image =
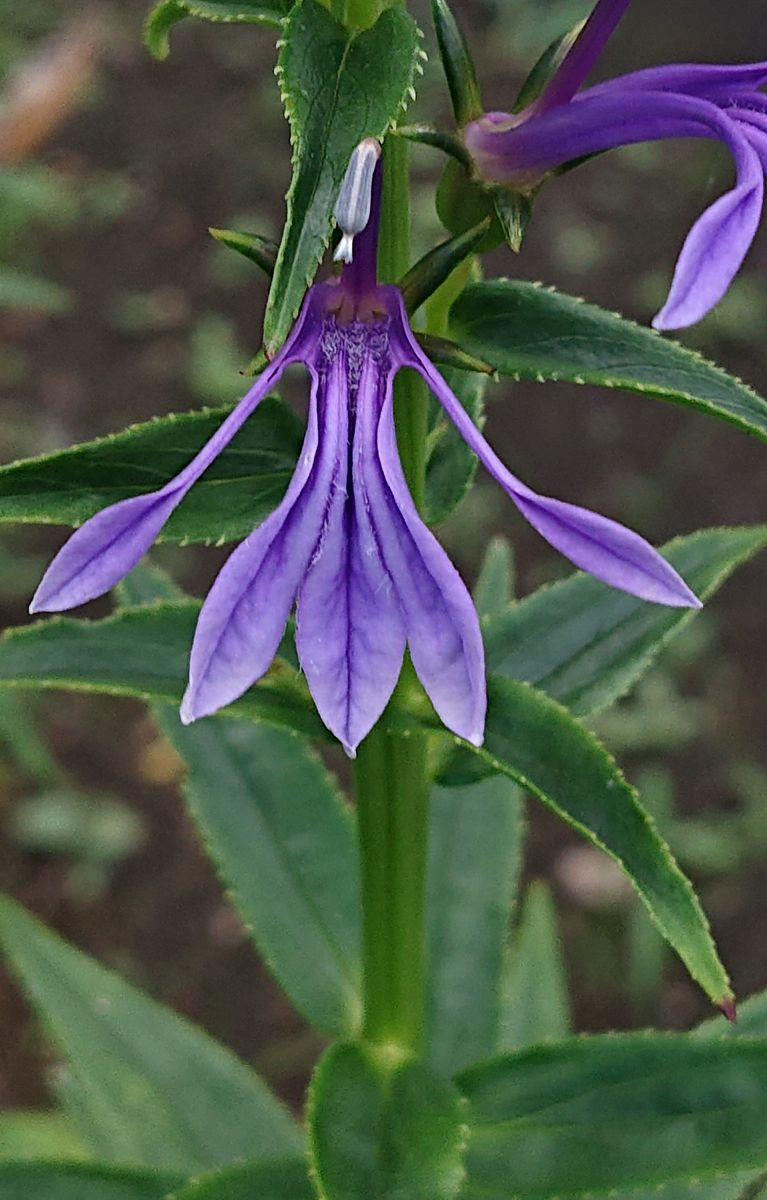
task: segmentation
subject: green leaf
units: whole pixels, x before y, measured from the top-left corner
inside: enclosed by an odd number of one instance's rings
[[[187,16],[199,17],[210,21],[230,23],[237,22],[259,23],[279,26],[286,15],[286,7],[278,0],[267,2],[260,0],[160,0],[147,16],[144,33],[146,46],[157,60],[164,60],[169,54],[169,34],[172,27]]]
[[[195,1180],[173,1192],[166,1200],[315,1200],[315,1193],[309,1180],[307,1162],[301,1158],[281,1161],[245,1163]]]
[[[458,1193],[463,1173],[461,1163],[462,1118],[457,1092],[446,1082],[438,1080],[418,1063],[388,1061],[383,1050],[378,1058],[372,1049],[356,1044],[340,1044],[332,1047],[321,1061],[312,1082],[309,1118],[310,1142],[315,1176],[321,1200],[434,1200],[449,1200]]]
[[[86,1164],[34,1164],[0,1163],[0,1200],[164,1200],[169,1190],[179,1182],[178,1177],[173,1175],[112,1168]]]
[[[515,113],[521,112],[535,101],[544,90],[569,52],[584,26],[585,21],[580,21],[573,27],[552,41],[534,65],[523,84],[512,110]]]
[[[14,463],[0,469],[0,521],[80,524],[105,506],[130,496],[145,494],[161,487],[181,470],[218,428],[230,409],[221,408],[166,416],[95,441],[60,452]],[[222,542],[243,539],[279,503],[293,473],[303,439],[303,425],[287,406],[270,396],[260,406],[172,514],[159,539],[186,542]]]
[[[491,362],[498,371],[518,379],[549,380],[627,389],[713,414],[767,441],[767,402],[748,387],[692,351],[626,319],[551,289],[527,283],[503,279],[469,284],[453,305],[450,317],[450,332],[468,351]]]
[[[637,600],[579,572],[551,586],[543,588],[485,622],[484,630],[488,670],[531,683],[581,715],[597,713],[625,693],[650,667],[660,649],[692,619],[692,610],[675,610]],[[767,544],[767,526],[711,529],[669,542],[661,551],[702,600],[710,598],[740,564],[747,561]]]
[[[477,458],[464,441],[435,398],[429,396],[429,429],[427,445],[427,466],[424,517],[428,524],[437,524],[447,518],[471,487],[477,468]],[[487,376],[446,367],[441,373],[476,425],[481,428],[484,423],[484,401],[487,385]]]
[[[401,7],[386,8],[373,27],[350,35],[317,0],[299,0],[286,22],[277,70],[293,142],[293,176],[287,199],[287,217],[265,316],[264,341],[268,352],[274,353],[284,340],[331,235],[333,207],[353,149],[366,137],[382,138],[407,103],[420,63],[420,37],[414,21]]]
[[[488,708],[483,747],[471,750],[484,764],[511,777],[602,850],[606,851],[626,872],[661,932],[711,999],[719,1005],[732,1001],[727,975],[718,958],[705,917],[690,884],[675,863],[668,848],[613,760],[599,743],[564,707],[525,683],[492,675],[488,676]]]
[[[154,709],[161,726],[189,768],[184,791],[191,813],[245,923],[279,982],[307,1019],[324,1032],[348,1036],[358,1030],[361,1016],[359,876],[354,822],[323,765],[302,740],[286,732],[220,718],[208,719],[184,728],[166,705]]]
[[[257,1155],[275,1158],[300,1152],[301,1138],[291,1117],[256,1074],[209,1036],[44,928],[7,897],[0,902],[0,942],[24,988],[40,1014],[51,1037],[67,1061],[71,1075],[63,1090],[65,1102],[72,1094],[76,1101],[73,1116],[85,1141],[99,1158],[170,1170],[192,1171],[224,1165],[236,1158]]]
[[[457,1081],[469,1105],[464,1114],[468,1127],[466,1200],[548,1199],[553,1196],[573,1197],[615,1189],[639,1188],[752,1168],[759,1170],[767,1160],[767,1041],[701,1041],[682,1035],[644,1035],[638,1034],[579,1039],[536,1048],[469,1069]]]
[[[497,535],[488,542],[480,572],[473,591],[473,597],[477,612],[481,622],[486,622],[504,613],[514,597],[514,557],[511,545],[504,537]]]
[[[499,993],[504,947],[510,912],[520,871],[523,824],[522,796],[518,788],[500,775],[466,788],[434,788],[430,808],[427,908],[428,985],[426,1013],[427,1056],[432,1069],[448,1077],[474,1060],[492,1055],[498,1048]]]
[[[91,1156],[68,1118],[61,1113],[44,1111],[7,1111],[0,1114],[0,1160],[35,1160],[46,1159],[62,1161],[69,1160],[82,1162]]]
[[[160,603],[125,611],[96,622],[71,618],[51,618],[7,633],[0,641],[0,685],[56,688],[134,697],[150,701],[180,702],[186,684],[190,648],[200,605],[196,602]],[[302,681],[290,665],[277,658],[265,677],[226,711],[321,738],[328,737]]]
[[[490,227],[490,217],[485,217],[478,225],[440,243],[429,251],[410,268],[400,281],[399,285],[408,314],[412,315],[448,280],[454,271],[477,251],[484,240]]]
[[[569,1005],[561,943],[559,936],[554,905],[550,890],[544,882],[538,881],[529,886],[523,907],[520,922],[509,953],[503,983],[501,1003],[501,1028],[496,1049],[510,1050],[543,1041],[564,1038],[570,1031]]]

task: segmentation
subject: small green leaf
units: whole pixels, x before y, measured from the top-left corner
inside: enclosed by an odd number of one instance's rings
[[[691,621],[694,613],[643,602],[607,586],[589,576],[578,573],[536,592],[486,621],[484,629],[488,669],[498,674],[530,682],[582,716],[598,712],[620,697],[649,669],[660,649]],[[668,543],[661,551],[702,600],[710,598],[735,569],[767,544],[767,526],[704,530]]]
[[[254,234],[218,228],[210,227],[209,232],[219,243],[237,252],[256,264],[271,278],[273,274],[279,246],[270,239]]]
[[[86,1164],[0,1163],[0,1200],[164,1200],[170,1190],[180,1182],[178,1175],[145,1172],[128,1168],[115,1168]]]
[[[438,524],[448,516],[470,489],[477,469],[477,458],[464,441],[435,397],[429,396],[429,429],[427,445],[427,461],[424,517],[428,524]],[[481,428],[484,423],[484,401],[488,376],[447,367],[441,373],[476,425]]]
[[[467,1101],[468,1144],[466,1154],[467,1181],[461,1195],[468,1200],[540,1200],[703,1180],[719,1173],[761,1169],[767,1160],[767,1041],[702,1041],[679,1035],[636,1035],[584,1038],[535,1048],[468,1069],[457,1082]]]
[[[469,284],[453,305],[450,316],[450,333],[466,350],[492,363],[504,375],[541,382],[552,380],[625,389],[695,408],[716,416],[767,441],[767,402],[744,384],[689,349],[621,317],[551,289],[527,283],[502,279]]]
[[[0,686],[51,687],[135,697],[149,701],[162,701],[180,704],[187,678],[189,653],[200,605],[193,600],[174,604],[158,604],[126,611],[97,622],[55,617],[7,633],[0,641]],[[288,664],[277,658],[265,677],[226,711],[324,739],[329,737],[299,676]]]
[[[615,860],[627,874],[665,938],[683,960],[691,974],[716,1004],[728,1003],[732,997],[727,976],[719,960],[704,916],[690,883],[682,873],[636,795],[604,748],[566,709],[525,683],[492,675],[488,677],[488,706],[484,746],[470,752],[495,770],[508,775]]]
[[[460,127],[482,115],[483,109],[475,68],[465,39],[456,19],[445,0],[432,0],[432,14],[441,58],[451,98],[456,124]]]
[[[481,622],[488,622],[504,613],[514,598],[514,559],[512,547],[505,537],[496,534],[488,543],[481,569],[474,588],[473,597],[476,609]]]
[[[510,912],[520,872],[523,829],[523,801],[521,793],[507,778],[497,776],[466,788],[434,788],[430,804],[427,922],[428,986],[426,1012],[427,1060],[436,1072],[449,1077],[475,1059],[491,1056],[498,1048],[499,994],[503,955]]]
[[[458,1095],[449,1084],[436,1078],[417,1062],[393,1062],[360,1045],[340,1043],[330,1049],[318,1066],[311,1087],[309,1120],[311,1155],[321,1200],[450,1200],[457,1195],[463,1174],[461,1162],[461,1118]]]
[[[361,1014],[359,877],[354,820],[321,763],[302,740],[286,732],[220,718],[204,720],[185,728],[168,706],[155,706],[154,712],[163,730],[187,764],[188,774],[184,790],[189,810],[244,922],[279,982],[307,1019],[324,1032],[347,1037],[358,1030]]]
[[[177,1189],[166,1200],[315,1200],[315,1193],[309,1180],[307,1161],[300,1159],[291,1159],[282,1161],[245,1163],[195,1180]]]
[[[286,9],[280,1],[266,2],[262,0],[160,0],[147,16],[144,33],[145,42],[151,54],[162,62],[169,54],[169,34],[172,27],[187,16],[197,17],[212,21],[229,23],[238,22],[258,23],[279,26],[286,15]]]
[[[277,70],[293,142],[293,176],[287,199],[287,217],[265,316],[264,340],[268,353],[274,353],[282,344],[330,238],[333,207],[353,149],[366,137],[382,138],[408,102],[419,66],[420,38],[414,21],[401,7],[388,7],[371,28],[350,35],[317,0],[299,0],[286,22]]]
[[[0,902],[0,941],[13,969],[40,1014],[51,1037],[70,1065],[62,1077],[65,1106],[73,1098],[72,1114],[82,1138],[100,1159],[168,1170],[193,1171],[225,1165],[235,1159],[256,1154],[276,1158],[300,1152],[301,1140],[296,1124],[258,1076],[222,1045],[43,927],[7,897]]]
[[[90,1155],[71,1122],[62,1113],[51,1111],[11,1111],[0,1113],[0,1162],[4,1160],[24,1161],[45,1159],[49,1160],[82,1162],[89,1159]]]
[[[544,882],[536,881],[527,891],[519,924],[508,955],[502,988],[500,1032],[496,1050],[511,1050],[542,1041],[562,1039],[570,1032],[569,1004],[561,943],[559,936],[554,905],[550,890]]]
[[[70,449],[0,467],[0,522],[39,522],[78,525],[107,505],[130,496],[145,494],[163,486],[189,462],[220,425],[230,408],[219,408],[163,417]],[[243,539],[280,502],[295,467],[303,437],[303,425],[282,401],[269,397],[259,407],[173,513],[159,538],[185,542],[222,542]]]

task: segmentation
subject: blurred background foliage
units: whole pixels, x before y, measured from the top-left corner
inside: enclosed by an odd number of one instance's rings
[[[278,235],[289,172],[289,144],[273,78],[274,40],[266,29],[184,23],[173,31],[171,57],[160,67],[141,48],[144,0],[97,0],[80,10],[62,0],[0,0],[0,448],[3,462],[106,433],[152,415],[235,398],[244,386],[239,372],[257,349],[266,283],[254,266],[209,238],[209,225]],[[319,1047],[258,963],[183,815],[178,792],[179,762],[138,704],[73,695],[0,694],[0,883],[72,939],[203,1024],[261,1068],[287,1097],[296,1098]],[[740,994],[767,986],[767,760],[764,743],[767,695],[766,561],[737,574],[630,698],[595,723],[598,733],[620,757],[682,863],[698,885]],[[536,488],[617,516],[657,542],[708,525],[764,520],[767,507],[763,446],[700,416],[630,396],[567,386],[494,385],[487,428],[504,459]],[[543,280],[646,322],[662,299],[683,232],[729,178],[729,163],[716,146],[675,144],[610,154],[544,189],[520,259],[499,250],[487,270]],[[586,1030],[652,1023],[681,1028],[706,1014],[702,999],[662,946],[611,864],[536,807],[532,812],[527,874],[550,882],[530,892],[518,936],[529,971],[541,973],[558,921],[564,954],[560,1020]],[[714,0],[643,1],[628,16],[603,62],[604,75],[672,58],[738,61],[767,56],[761,0],[741,0],[737,18]],[[475,51],[488,108],[504,108],[539,48],[588,10],[585,0],[474,0],[459,6]],[[767,392],[767,236],[763,233],[729,297],[686,341]],[[486,539],[499,532],[513,540],[520,595],[565,569],[515,514],[500,491],[480,482],[440,534],[466,577],[475,577]],[[0,1107],[42,1105],[49,1066],[35,1025],[15,988],[4,978],[0,992]],[[3,530],[0,539],[0,604],[4,624],[20,623],[42,566],[62,536],[54,529]],[[439,236],[432,196],[441,164],[433,151],[414,151],[416,244],[422,251]],[[202,594],[224,552],[164,547],[154,552],[191,591]],[[432,52],[416,115],[448,121],[447,97]]]

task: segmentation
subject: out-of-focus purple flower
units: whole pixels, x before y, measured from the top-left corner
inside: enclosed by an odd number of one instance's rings
[[[639,142],[681,138],[707,138],[722,141],[732,154],[736,172],[736,186],[712,204],[693,226],[680,253],[668,299],[653,323],[660,330],[685,327],[701,319],[723,296],[743,262],[758,228],[764,199],[764,173],[767,168],[767,96],[758,90],[767,80],[767,62],[735,66],[679,64],[641,70],[579,92],[608,39],[628,7],[630,0],[600,0],[544,92],[525,110],[517,114],[491,112],[466,126],[464,139],[480,175],[487,180],[524,189],[534,186],[552,169],[602,151]]]
[[[419,371],[464,438],[530,523],[568,558],[607,583],[648,600],[677,607],[699,607],[696,597],[669,564],[640,536],[588,510],[536,494],[504,467],[412,335],[399,289],[375,282],[378,200],[341,278],[311,287],[293,331],[277,357],[189,465],[159,491],[121,501],[97,514],[72,535],[47,570],[30,607],[32,612],[68,610],[106,592],[138,562],[176,506],[239,429],[289,364],[303,362],[312,380],[307,431],[296,471],[280,506],[230,555],[202,606],[191,654],[189,680],[180,715],[187,724],[232,702],[266,672],[276,652],[295,599],[297,603],[296,649],[322,720],[351,754],[377,721],[394,689],[407,643],[415,670],[445,726],[476,745],[483,739],[486,698],[483,645],[476,611],[463,581],[415,508],[400,465],[393,414],[393,379],[400,367]],[[343,253],[350,256],[354,223],[349,223]]]

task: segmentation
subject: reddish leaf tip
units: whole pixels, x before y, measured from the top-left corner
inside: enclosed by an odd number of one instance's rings
[[[737,1024],[737,1011],[735,997],[729,996],[716,1005],[728,1021],[733,1024]]]

